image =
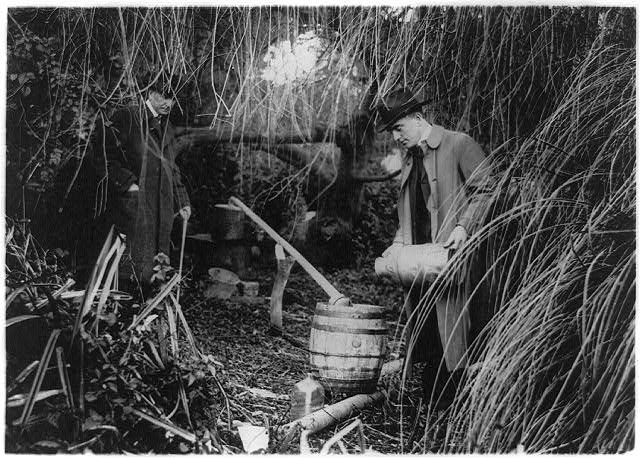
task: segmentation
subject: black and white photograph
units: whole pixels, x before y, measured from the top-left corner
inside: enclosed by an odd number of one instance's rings
[[[2,150],[3,297],[4,305],[2,376],[5,454],[232,454],[236,455],[629,454],[635,449],[636,165],[636,7],[623,2],[537,4],[441,3],[256,2],[35,4],[24,2],[3,7]]]

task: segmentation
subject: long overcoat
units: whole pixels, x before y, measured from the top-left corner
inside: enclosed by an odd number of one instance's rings
[[[169,120],[161,121],[158,117],[154,117],[146,106],[128,106],[116,112],[111,119],[111,124],[105,128],[104,144],[109,194],[107,207],[111,209],[113,220],[117,228],[126,235],[135,274],[142,282],[148,284],[153,273],[154,258],[160,251],[169,256],[171,230],[174,217],[178,210],[190,204],[188,195],[175,162],[174,129]],[[127,191],[134,182],[139,185],[140,191]]]
[[[445,242],[456,225],[462,225],[470,235],[474,229],[474,214],[487,198],[489,169],[486,157],[480,146],[467,134],[447,130],[434,124],[426,141],[420,145],[424,153],[423,160],[430,191],[427,203],[431,221],[431,237],[434,242],[441,243]],[[467,365],[466,352],[468,345],[470,323],[468,310],[463,307],[468,297],[465,284],[460,291],[452,292],[447,299],[440,300],[436,304],[438,327],[446,364],[449,371]],[[407,182],[414,160],[411,154],[405,154],[402,165],[400,194],[397,207],[399,220],[399,227],[393,242],[412,245],[412,217]],[[409,313],[417,304],[409,304]],[[410,302],[412,295],[406,292]]]

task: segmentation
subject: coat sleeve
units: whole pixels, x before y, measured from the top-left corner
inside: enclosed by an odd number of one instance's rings
[[[469,234],[475,229],[474,224],[478,219],[476,213],[479,209],[484,208],[488,202],[490,190],[490,163],[479,144],[466,134],[462,134],[458,142],[456,150],[458,166],[465,182],[468,195],[468,202],[457,223],[465,228]]]
[[[174,211],[178,211],[186,206],[190,206],[190,200],[186,188],[182,182],[179,169],[174,162],[173,172],[174,194]]]
[[[399,183],[401,183],[397,201],[398,227],[393,240],[393,244],[399,243],[400,244],[405,244],[404,235],[403,222],[406,218],[401,213],[400,209],[403,204],[404,196],[402,189],[402,178]],[[406,168],[410,166],[406,163],[406,155],[402,157],[401,174],[401,178],[406,172]]]
[[[394,244],[398,243],[400,244],[404,244],[404,241],[402,228],[399,223],[399,226],[397,230],[394,238],[392,243]]]
[[[126,150],[132,125],[131,113],[127,110],[122,110],[115,113],[110,121],[101,125],[97,140],[103,143],[97,146],[98,151],[104,151],[104,156],[110,186],[118,193],[124,193],[132,184],[137,183],[138,178],[133,171],[131,165],[131,161]]]
[[[185,186],[182,180],[181,173],[176,163],[175,142],[174,134],[172,128],[171,139],[171,156],[173,160],[171,162],[172,172],[173,192],[174,200],[173,204],[174,208],[174,213],[185,207],[191,205],[189,197]]]

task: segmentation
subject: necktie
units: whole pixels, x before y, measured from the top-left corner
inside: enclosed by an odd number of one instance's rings
[[[430,191],[423,162],[424,154],[421,148],[417,146],[409,150],[413,158],[413,163],[410,178],[410,186],[409,188],[410,196],[413,244],[419,244],[431,242],[431,227],[430,214],[427,208],[427,204]]]
[[[411,148],[411,154],[413,158],[413,169],[415,172],[415,179],[418,184],[422,182],[423,177],[426,173],[423,162],[424,154],[422,150],[419,146]]]

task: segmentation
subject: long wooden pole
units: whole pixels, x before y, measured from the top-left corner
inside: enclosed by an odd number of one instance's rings
[[[238,207],[252,220],[264,230],[271,237],[287,251],[301,266],[320,286],[329,296],[329,301],[330,305],[351,306],[350,300],[336,289],[323,275],[292,246],[263,220],[241,201],[235,197],[230,197],[229,203]]]

